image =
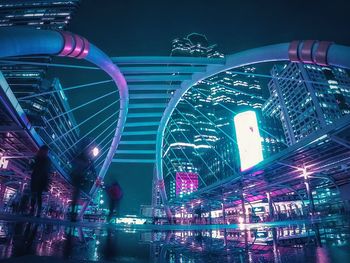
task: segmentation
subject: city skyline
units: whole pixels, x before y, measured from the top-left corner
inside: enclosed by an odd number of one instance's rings
[[[6,262],[44,262],[49,261],[171,263],[180,262],[276,262],[346,262],[350,254],[350,36],[347,32],[350,3],[346,1],[261,1],[195,0],[191,1],[39,0],[2,0],[0,6],[0,259]]]

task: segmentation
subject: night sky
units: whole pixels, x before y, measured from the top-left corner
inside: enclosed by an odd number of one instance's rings
[[[69,31],[82,35],[111,56],[164,55],[169,55],[171,47],[171,42],[174,38],[184,36],[192,32],[198,32],[206,35],[210,43],[217,43],[219,51],[228,54],[247,49],[275,43],[288,42],[292,40],[305,39],[331,40],[339,44],[350,45],[350,1],[313,1],[309,0],[299,1],[237,1],[229,0],[225,1],[191,0],[164,1],[108,0],[83,0],[81,6],[68,27]],[[122,213],[138,213],[140,204],[149,204],[151,200],[152,165],[137,166],[129,165],[112,165],[109,172],[108,177],[118,179],[124,190],[124,197],[121,209]],[[55,71],[49,73],[60,77],[64,87],[79,84],[108,79],[105,73],[94,71],[65,70]],[[100,92],[104,93],[116,88],[112,85],[106,85],[88,89],[89,93],[75,92],[69,96],[72,106],[76,105]],[[89,109],[77,113],[77,119],[82,120],[85,116],[89,116]]]

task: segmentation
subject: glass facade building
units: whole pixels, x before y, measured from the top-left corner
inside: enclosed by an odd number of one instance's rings
[[[59,79],[49,80],[45,79],[48,67],[44,64],[51,62],[51,56],[27,56],[12,58],[15,63],[7,64],[1,64],[0,69],[11,89],[19,100],[28,117],[35,127],[37,127],[37,132],[53,151],[59,153],[68,148],[76,142],[79,134],[79,128],[75,129],[68,133],[76,124],[74,117],[71,113],[64,114],[69,108],[68,102],[60,83]],[[64,30],[71,20],[73,15],[77,10],[79,6],[80,0],[62,0],[64,1],[49,0],[9,1],[5,0],[0,2],[0,27],[6,27],[27,26],[39,29]],[[57,162],[61,165],[67,165],[68,161],[61,158],[71,158],[71,150],[68,150],[68,155],[62,155]],[[26,97],[43,92],[48,93],[44,95],[31,98]],[[54,118],[51,123],[46,120]],[[35,63],[42,63],[43,65],[35,65]],[[29,63],[34,61],[34,65]]]
[[[273,78],[268,85],[270,93],[270,97],[263,106],[263,112],[265,116],[280,118],[282,122],[285,135],[288,145],[292,145],[318,130],[323,128],[328,125],[332,124],[335,120],[340,118],[344,115],[350,113],[350,79],[346,71],[342,69],[295,63],[291,63],[284,66],[274,66],[271,71]]]
[[[175,198],[175,176],[177,172],[197,173],[201,179],[199,183],[199,188],[236,174],[240,172],[239,156],[233,121],[234,116],[240,112],[248,110],[253,110],[257,113],[262,141],[264,159],[279,151],[285,147],[282,127],[279,119],[262,116],[261,109],[266,99],[263,95],[261,81],[255,75],[257,69],[251,65],[239,69],[226,71],[213,76],[199,82],[186,92],[174,112],[168,124],[168,129],[165,134],[164,145],[164,171],[166,186],[171,198]],[[216,45],[209,45],[206,37],[195,33],[183,38],[176,38],[172,44],[172,56],[224,57],[216,49]]]
[[[44,143],[49,146],[52,160],[55,164],[55,169],[68,175],[70,171],[70,162],[76,148],[72,147],[78,139],[79,135],[79,128],[74,128],[77,124],[73,115],[70,111],[69,103],[59,80],[57,79],[47,79],[48,64],[52,61],[51,56],[40,56],[10,57],[11,63],[1,63],[0,67],[0,71],[16,97],[25,114],[36,133]],[[17,1],[5,0],[0,2],[0,27],[16,27],[21,26],[39,29],[64,30],[71,20],[73,15],[77,10],[79,6],[80,0],[19,0]],[[51,187],[50,192],[45,198],[44,206],[61,206],[63,202],[67,202],[63,198],[63,193],[70,192],[70,187],[67,183],[67,180],[60,176],[55,171],[53,180],[55,185]],[[33,144],[31,151],[27,153],[19,149],[18,152],[27,155],[26,159],[16,160],[11,167],[19,177],[21,181],[25,180],[25,176],[19,172],[24,171],[30,172],[29,160],[34,154],[36,150]],[[13,140],[14,133],[8,133],[6,140]],[[18,190],[15,196],[21,196],[24,188]],[[45,93],[40,96],[29,97],[41,93]]]
[[[41,0],[15,1],[5,0],[0,2],[0,27],[27,26],[39,29],[45,29],[64,30],[71,20],[73,15],[79,7],[80,0],[65,0],[61,1],[53,0]],[[32,56],[30,57],[24,57],[16,58],[19,63],[11,64],[1,64],[0,69],[14,92],[21,92],[25,91],[40,92],[41,84],[42,80],[45,76],[48,67],[38,65],[22,64],[18,61],[29,62],[50,63],[52,59],[48,56]]]
[[[31,26],[40,29],[52,29],[63,30],[67,25],[75,12],[79,6],[80,0],[19,0],[15,1],[9,0],[3,0],[0,4],[0,27],[17,26]]]

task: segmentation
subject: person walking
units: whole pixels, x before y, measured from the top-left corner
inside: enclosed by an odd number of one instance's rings
[[[49,149],[47,145],[42,145],[39,149],[34,159],[34,163],[32,165],[32,171],[30,187],[31,191],[31,208],[30,215],[33,216],[36,206],[36,216],[40,218],[42,207],[42,196],[43,192],[48,190],[49,182],[49,176],[51,169],[51,163],[50,159],[48,155]]]
[[[110,221],[116,209],[117,215],[119,214],[119,203],[123,195],[122,190],[118,182],[114,182],[113,184],[108,187],[107,188],[107,192],[109,199],[109,213],[107,219],[108,223]]]
[[[76,220],[77,222],[77,214],[76,207],[78,203],[80,195],[81,189],[83,185],[86,175],[90,169],[92,169],[93,165],[89,153],[89,149],[85,147],[83,151],[73,160],[72,165],[72,170],[71,175],[73,187],[74,188],[72,197],[71,208],[71,221],[75,222]]]

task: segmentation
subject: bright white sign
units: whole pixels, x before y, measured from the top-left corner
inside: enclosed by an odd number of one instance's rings
[[[234,118],[234,122],[239,153],[240,157],[241,171],[247,170],[262,161],[263,159],[261,140],[259,132],[256,114],[254,111],[247,111],[237,114]]]

